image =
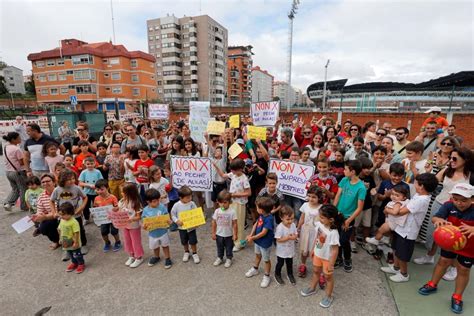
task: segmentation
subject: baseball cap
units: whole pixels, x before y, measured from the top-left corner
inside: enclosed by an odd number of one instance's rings
[[[243,139],[240,138],[236,140],[236,143],[240,145],[245,145],[245,143]]]
[[[474,196],[474,188],[472,185],[465,183],[457,183],[449,193],[450,194],[457,194],[467,198],[472,198],[470,197]]]
[[[433,107],[432,107],[425,112],[425,113],[438,112],[442,112],[442,111],[440,107],[435,106]]]

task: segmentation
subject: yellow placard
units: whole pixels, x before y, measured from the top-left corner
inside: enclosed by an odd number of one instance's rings
[[[253,126],[249,125],[251,126],[247,126],[247,137],[250,139],[255,139],[266,140],[266,127],[261,127]]]
[[[233,115],[229,117],[229,127],[232,128],[239,128],[240,122],[240,116],[238,115]]]
[[[225,122],[217,121],[208,121],[207,129],[207,133],[210,135],[222,135],[225,131]]]
[[[232,159],[233,159],[239,155],[239,154],[243,152],[242,147],[241,149],[240,145],[235,142],[228,150],[229,157]]]
[[[201,207],[187,211],[182,212],[178,214],[178,216],[179,220],[183,222],[183,225],[179,228],[184,229],[191,229],[205,224],[205,219],[203,211]]]
[[[151,231],[157,229],[164,228],[168,228],[169,226],[169,222],[170,218],[169,215],[161,215],[159,216],[149,217],[143,218],[143,226],[147,228],[146,229],[147,231]]]

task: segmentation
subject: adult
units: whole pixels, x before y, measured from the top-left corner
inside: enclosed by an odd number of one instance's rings
[[[351,120],[346,120],[343,125],[342,129],[339,131],[338,135],[342,140],[348,137],[349,135],[349,130],[352,124]]]
[[[442,133],[437,134],[437,123],[433,121],[429,121],[425,126],[425,130],[418,135],[415,140],[423,143],[424,147],[422,157],[423,159],[427,159],[431,153],[435,152],[438,146],[438,141],[443,137]]]
[[[158,127],[154,128],[155,134],[155,138],[157,142],[158,146],[157,152],[157,156],[155,159],[155,165],[159,166],[162,170],[164,168],[164,164],[166,159],[166,156],[170,146],[170,144],[167,138],[166,137],[164,130],[162,126],[156,126]]]
[[[324,146],[324,140],[323,135],[319,132],[318,132],[314,134],[312,141],[312,143],[306,146],[306,147],[310,148],[311,152],[310,153],[310,159],[313,160],[318,158],[319,153]]]
[[[291,152],[291,148],[297,145],[295,143],[293,140],[293,132],[291,128],[284,128],[282,129],[281,130],[281,142],[279,146],[279,151],[281,152],[285,151],[289,153]]]
[[[392,128],[392,123],[388,122],[384,122],[382,126],[382,130],[383,129],[388,132],[387,136],[392,138],[395,142],[396,138],[395,136],[396,130],[397,129]]]
[[[178,124],[178,130],[180,135],[185,139],[191,137],[191,132],[187,124],[182,121]]]
[[[122,144],[123,140],[123,134],[120,132],[115,132],[112,137],[112,143],[116,142],[120,144]]]
[[[353,147],[352,146],[352,142],[354,138],[361,135],[362,131],[362,129],[360,125],[356,124],[352,124],[349,129],[349,136],[344,139],[344,142],[347,148]]]
[[[337,131],[335,127],[333,126],[328,126],[325,130],[323,134],[324,138],[323,136],[324,142],[326,147],[330,138],[331,139],[333,137],[337,137]]]
[[[394,147],[393,149],[403,158],[407,157],[406,156],[406,147],[410,142],[407,138],[409,134],[409,130],[405,127],[398,127],[396,130],[395,134],[396,140],[394,143]]]
[[[456,135],[456,126],[453,124],[452,124],[448,126],[447,131],[448,136],[455,137],[459,143],[460,144],[464,143],[463,142],[463,137]]]
[[[146,141],[146,143],[150,151],[151,158],[154,160],[158,156],[158,152],[159,144],[155,136],[154,130],[150,128],[146,127],[142,128],[142,137],[144,137]]]
[[[403,159],[400,154],[393,149],[394,145],[394,142],[392,138],[388,136],[387,136],[382,139],[381,145],[387,150],[387,154],[385,160],[388,164],[396,163],[397,162],[401,162]]]
[[[113,139],[113,128],[111,125],[107,124],[108,125],[105,125],[103,129],[103,133],[99,138],[98,142],[100,143],[104,143],[107,145],[107,149],[108,153],[110,151],[110,147],[112,143]]]
[[[27,130],[23,121],[23,117],[21,116],[17,116],[15,120],[15,122],[13,126],[15,132],[16,132],[20,135],[21,141],[21,145],[22,149],[24,148],[24,144],[28,138]]]
[[[424,113],[430,114],[429,115],[429,117],[423,122],[422,127],[422,128],[427,126],[429,124],[427,123],[432,123],[434,122],[437,128],[446,129],[449,125],[448,121],[443,117],[440,116],[440,115],[442,111],[440,107],[435,106],[433,107],[432,107]]]
[[[68,150],[72,155],[72,142],[74,135],[74,131],[69,127],[69,123],[65,120],[64,120],[61,125],[58,129],[59,138],[61,139],[61,143],[65,148],[67,153]]]
[[[385,129],[381,128],[379,128],[378,130],[377,128],[375,135],[376,135],[374,140],[368,143],[367,149],[371,152],[369,153],[373,153],[374,149],[377,147],[382,145],[382,141],[384,137],[386,137],[388,133]]]
[[[147,144],[145,139],[141,136],[137,134],[137,132],[136,127],[131,124],[126,127],[126,132],[128,136],[122,143],[121,146],[121,154],[125,153],[126,149],[137,148],[142,145],[146,145]]]
[[[73,139],[73,145],[72,150],[74,154],[76,154],[80,153],[80,149],[78,145],[79,141],[86,141],[89,143],[88,148],[89,152],[95,154],[97,150],[96,145],[97,145],[97,141],[93,136],[89,134],[89,128],[88,123],[81,121],[80,121],[76,123],[77,128],[76,129],[78,136]]]
[[[60,149],[61,153],[65,153],[65,149],[63,145],[61,145],[52,137],[43,133],[39,125],[35,123],[32,123],[27,126],[27,132],[30,137],[25,143],[24,154],[24,165],[27,172],[27,176],[35,175],[36,176],[40,176],[45,173],[49,173],[49,168],[42,153],[43,145],[48,141],[56,143]]]
[[[28,210],[25,201],[25,192],[27,188],[26,181],[26,175],[22,151],[18,145],[21,144],[22,140],[20,134],[16,132],[10,132],[2,138],[7,142],[4,151],[5,157],[4,162],[5,172],[11,188],[11,190],[4,203],[3,206],[6,211],[11,211],[16,202],[19,197],[21,202],[20,208],[25,211]]]
[[[318,130],[317,126],[313,126],[306,125],[302,126],[304,127],[298,126],[295,130],[294,136],[299,148],[303,148],[311,144],[312,142],[314,133],[318,131]]]

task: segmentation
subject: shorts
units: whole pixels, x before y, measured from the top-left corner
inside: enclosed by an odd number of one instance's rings
[[[395,254],[401,261],[408,262],[410,261],[414,251],[415,244],[415,240],[410,240],[406,238],[401,237],[398,233],[394,232],[393,231],[391,247],[394,251]]]
[[[181,243],[184,246],[189,244],[190,245],[196,245],[198,241],[197,240],[197,236],[196,231],[195,229],[190,231],[186,230],[181,230],[180,228],[179,232]]]
[[[355,227],[359,227],[361,223],[363,227],[371,227],[372,213],[372,209],[371,208],[364,210],[356,217],[355,222]]]
[[[166,233],[160,237],[155,237],[149,236],[149,248],[152,250],[158,249],[160,246],[163,247],[169,247],[170,244],[169,235],[170,234]]]
[[[114,227],[112,223],[107,223],[109,224],[103,224],[100,226],[101,236],[107,236],[110,234],[112,234],[114,236],[118,235],[119,233],[118,229]]]
[[[214,203],[215,202],[217,201],[217,197],[220,192],[226,189],[227,189],[227,185],[224,181],[224,183],[215,183],[214,181],[213,185],[213,189],[211,193],[211,199]]]
[[[270,260],[271,250],[271,246],[267,248],[264,248],[260,246],[257,244],[256,243],[254,248],[255,250],[255,254],[260,255],[261,255],[264,262],[269,262]]]
[[[474,258],[471,258],[467,257],[451,252],[441,249],[440,256],[445,258],[452,259],[457,259],[460,265],[469,269],[471,268],[474,262]]]
[[[329,264],[330,266],[329,260],[325,260],[315,255],[313,257],[313,265],[316,267],[322,267],[322,270],[325,275],[328,275],[333,274],[334,270],[334,267],[332,267],[332,271],[329,271]]]

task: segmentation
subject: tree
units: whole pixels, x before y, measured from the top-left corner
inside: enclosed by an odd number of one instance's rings
[[[0,76],[0,95],[3,95],[8,94],[8,89],[7,89],[5,84],[5,80],[3,76]]]
[[[26,94],[32,95],[36,96],[36,92],[35,85],[34,77],[32,76],[31,75],[31,80],[27,82],[25,82],[25,86]]]

